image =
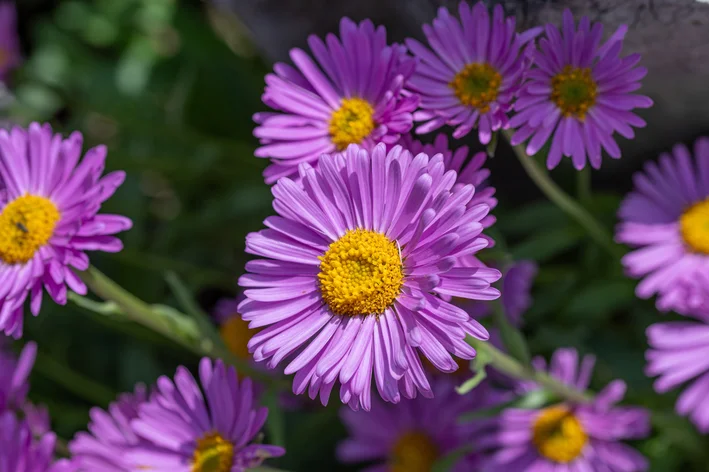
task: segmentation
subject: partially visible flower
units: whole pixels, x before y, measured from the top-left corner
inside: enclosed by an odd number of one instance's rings
[[[9,73],[20,64],[21,60],[20,45],[17,30],[17,25],[16,10],[14,2],[3,0],[0,4],[0,82],[7,82]]]
[[[56,442],[56,435],[50,432],[34,440],[30,427],[26,422],[21,420],[12,412],[8,411],[0,414],[0,470],[4,472],[72,472],[77,469],[67,460],[54,461],[54,450]]]
[[[302,49],[292,49],[290,55],[295,67],[280,63],[274,66],[274,73],[266,76],[266,89],[262,98],[264,103],[277,111],[258,113],[253,117],[257,124],[254,135],[260,139],[262,145],[254,155],[271,159],[272,163],[264,173],[266,183],[272,184],[282,176],[297,177],[299,164],[306,162],[315,166],[321,155],[344,150],[350,144],[357,144],[370,151],[379,141],[393,146],[398,140],[400,134],[408,132],[412,126],[412,113],[418,105],[418,96],[406,92],[403,88],[414,70],[415,62],[401,45],[387,45],[384,26],[375,27],[369,19],[357,24],[345,17],[340,21],[340,38],[330,33],[324,41],[312,34],[307,40],[316,62]]]
[[[338,446],[337,455],[340,461],[348,463],[373,462],[377,464],[366,470],[397,472],[429,472],[436,460],[468,444],[473,450],[489,442],[488,438],[494,433],[494,418],[480,419],[461,422],[461,415],[486,409],[500,403],[500,396],[485,381],[467,395],[458,395],[450,378],[439,377],[431,384],[435,397],[431,399],[420,396],[412,400],[405,400],[397,405],[388,404],[376,398],[369,412],[346,409],[341,410],[341,417],[350,437]],[[452,471],[469,472],[480,469],[468,468],[472,462],[480,463],[480,456],[472,454],[453,467]]]
[[[48,409],[43,405],[36,405],[28,401],[26,401],[22,407],[22,414],[32,433],[35,437],[43,435],[51,431],[51,423]]]
[[[91,409],[90,414],[91,420],[88,425],[88,432],[78,432],[69,445],[69,449],[72,455],[72,461],[81,471],[92,472],[131,472],[141,468],[141,464],[132,463],[128,453],[133,448],[140,444],[141,440],[131,428],[131,421],[137,418],[140,405],[148,401],[148,394],[145,386],[140,384],[135,387],[134,393],[126,393],[119,395],[116,401],[110,404],[107,411],[96,407]]]
[[[44,287],[56,303],[65,305],[67,298],[67,287],[77,293],[86,294],[87,288],[76,273],[89,267],[88,251],[97,250],[115,252],[122,250],[122,242],[112,235],[131,228],[131,220],[119,215],[98,214],[102,203],[112,195],[125,179],[125,172],[114,172],[102,177],[107,151],[105,145],[90,149],[81,161],[82,135],[74,131],[67,140],[53,133],[49,124],[32,123],[27,130],[16,127],[9,131],[0,130],[0,243],[0,330],[16,338],[21,337],[23,326],[23,306],[29,297],[31,311],[36,316],[40,311]]]
[[[678,398],[676,409],[679,414],[689,417],[701,432],[705,434],[709,432],[709,355],[709,318],[705,317],[699,321],[690,321],[659,323],[650,326],[647,330],[648,343],[650,348],[646,353],[648,364],[646,370],[648,376],[659,376],[653,385],[658,393],[664,393],[686,382],[687,386]]]
[[[249,468],[259,466],[266,458],[282,456],[285,452],[282,447],[253,443],[265,422],[269,410],[255,406],[251,380],[247,378],[240,381],[233,367],[226,367],[220,359],[214,363],[208,358],[202,358],[199,367],[199,385],[188,369],[179,366],[173,380],[164,376],[158,379],[155,391],[148,402],[139,405],[139,417],[131,422],[133,431],[144,440],[125,453],[131,464],[140,464],[142,469],[158,472],[190,471],[195,472],[243,472]]]
[[[636,294],[643,299],[658,294],[657,309],[664,311],[673,310],[683,314],[694,314],[701,310],[703,305],[709,304],[709,295],[696,280],[704,273],[709,273],[709,138],[703,137],[694,142],[694,160],[686,146],[677,144],[670,153],[661,153],[659,163],[648,162],[642,171],[634,175],[635,189],[625,198],[620,207],[618,216],[621,221],[616,230],[616,241],[638,248],[621,259],[626,272],[634,278],[643,278],[636,288]]]
[[[632,127],[644,127],[646,122],[630,111],[636,108],[649,108],[653,103],[650,98],[632,93],[640,88],[640,80],[648,73],[644,67],[636,67],[640,59],[639,53],[621,57],[622,42],[628,26],[623,25],[601,46],[603,27],[600,23],[591,24],[589,17],[582,17],[576,29],[572,12],[566,8],[563,14],[563,26],[561,31],[551,23],[545,26],[546,36],[539,41],[539,50],[533,52],[534,69],[530,71],[515,103],[516,114],[509,122],[510,128],[519,128],[511,139],[512,144],[519,144],[532,137],[526,148],[527,155],[536,154],[553,135],[547,161],[548,169],[556,167],[564,156],[571,157],[575,169],[582,169],[588,160],[593,168],[600,169],[602,147],[613,158],[621,158],[621,152],[613,137],[615,131],[629,140],[635,136]]]
[[[3,346],[0,350],[0,413],[6,410],[14,410],[22,408],[24,406],[27,393],[29,389],[28,378],[35,362],[37,347],[34,342],[29,342],[23,348],[18,358]]]
[[[564,402],[537,409],[510,408],[503,411],[498,419],[499,430],[495,435],[498,450],[492,455],[487,469],[502,472],[512,472],[532,470],[539,472],[582,471],[637,472],[648,469],[648,461],[636,450],[621,442],[625,440],[640,439],[649,435],[649,413],[643,408],[617,406],[624,396],[626,387],[624,382],[617,380],[610,383],[588,403],[573,404]],[[575,349],[559,349],[554,353],[549,370],[550,375],[570,386],[582,391],[587,389],[595,361],[592,356],[586,356],[580,361]],[[544,370],[545,362],[539,358],[534,361],[536,367]],[[537,388],[531,383],[528,388]]]
[[[428,133],[446,124],[455,127],[454,138],[461,138],[477,127],[480,141],[484,144],[489,143],[493,132],[506,127],[513,100],[521,85],[527,62],[522,52],[524,45],[541,32],[541,28],[536,28],[521,34],[515,33],[515,18],[505,17],[501,4],[494,7],[492,18],[483,2],[479,2],[472,8],[463,0],[459,6],[460,20],[451,16],[447,9],[440,8],[432,26],[424,25],[423,29],[431,49],[412,39],[407,40],[406,45],[420,61],[408,87],[421,95],[421,110],[414,114],[415,121],[426,121],[416,129],[417,134]]]
[[[469,207],[475,189],[470,185],[456,186],[456,172],[446,170],[441,156],[412,155],[397,145],[387,153],[383,143],[370,153],[353,144],[345,152],[321,160],[317,168],[301,165],[301,185],[284,177],[273,187],[275,216],[264,220],[268,229],[247,235],[246,251],[264,258],[250,261],[239,282],[247,299],[238,307],[244,319],[250,321],[252,328],[264,327],[248,344],[257,361],[269,359],[271,369],[287,358],[291,359],[284,373],[295,373],[294,392],[301,395],[306,389],[325,404],[335,383],[340,380],[340,399],[354,409],[371,407],[372,377],[383,400],[397,403],[402,393],[411,399],[419,392],[428,397],[432,392],[418,356],[422,353],[437,369],[450,373],[459,367],[452,356],[471,360],[476,353],[465,341],[465,335],[487,340],[487,331],[465,312],[444,300],[442,296],[484,300],[497,299],[499,292],[489,285],[501,276],[497,269],[456,267],[458,258],[474,254],[490,244],[481,237],[483,219],[490,209],[485,203]]]
[[[238,297],[222,298],[217,303],[214,310],[214,315],[219,327],[221,337],[230,352],[241,359],[247,361],[252,361],[253,359],[248,350],[248,343],[252,336],[259,331],[255,329],[249,329],[248,322],[243,320],[238,310],[239,303],[245,298],[241,295]]]

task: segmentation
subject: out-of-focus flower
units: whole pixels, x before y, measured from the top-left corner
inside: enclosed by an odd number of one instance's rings
[[[640,60],[639,53],[621,57],[622,42],[628,26],[622,25],[605,43],[601,44],[603,28],[600,23],[591,24],[588,17],[581,17],[577,30],[571,11],[566,9],[563,15],[563,25],[561,31],[555,25],[547,24],[545,28],[546,35],[539,42],[539,48],[532,56],[536,67],[529,72],[514,107],[518,113],[509,122],[510,128],[519,128],[511,139],[512,144],[519,144],[531,138],[526,148],[527,155],[536,154],[551,137],[551,145],[547,159],[547,167],[551,169],[559,164],[563,156],[571,157],[575,169],[583,169],[588,159],[593,168],[599,169],[602,161],[601,152],[602,148],[613,158],[621,158],[621,152],[613,137],[615,132],[629,139],[634,137],[633,127],[644,127],[646,123],[630,110],[650,107],[653,103],[650,98],[632,93],[640,88],[640,80],[648,73],[644,67],[635,67]]]
[[[219,327],[221,337],[230,352],[243,360],[252,360],[247,346],[250,339],[259,330],[253,330],[249,329],[248,322],[243,320],[238,310],[239,303],[243,300],[243,295],[235,298],[224,298],[218,301],[215,307],[214,315]]]
[[[319,393],[324,404],[337,380],[341,383],[340,399],[354,408],[370,409],[372,376],[384,401],[399,402],[401,387],[410,399],[419,391],[429,397],[432,393],[419,359],[419,351],[441,371],[452,372],[459,367],[451,355],[470,360],[476,352],[465,342],[465,335],[487,340],[487,331],[464,311],[445,301],[441,296],[486,300],[496,299],[500,293],[489,285],[501,277],[498,270],[481,267],[470,268],[456,267],[459,257],[472,255],[490,244],[481,236],[482,220],[490,209],[485,203],[469,207],[475,189],[470,185],[456,186],[456,172],[446,171],[442,156],[412,155],[397,145],[389,153],[381,143],[371,153],[353,144],[345,152],[321,160],[317,168],[301,165],[301,185],[284,177],[273,187],[274,208],[280,215],[264,220],[269,229],[247,236],[246,251],[265,258],[247,262],[247,274],[239,278],[247,298],[238,309],[253,328],[266,327],[248,343],[257,361],[269,359],[271,369],[291,355],[285,374],[295,373],[294,392],[301,395],[308,387],[312,399]]]
[[[619,215],[621,222],[617,227],[616,240],[637,248],[621,260],[629,276],[642,279],[635,292],[642,299],[658,294],[657,308],[663,311],[673,310],[683,314],[695,314],[709,303],[709,295],[700,284],[695,283],[702,275],[709,273],[709,138],[700,138],[694,145],[694,160],[685,145],[677,144],[670,153],[662,153],[658,163],[650,162],[645,165],[644,170],[634,176],[635,189],[625,199],[620,206]]]
[[[34,342],[29,342],[24,347],[19,357],[17,357],[6,349],[6,346],[0,346],[0,413],[7,410],[11,410],[21,409],[25,403],[25,399],[29,389],[28,378],[35,362],[37,347]]]
[[[67,299],[67,287],[77,293],[86,294],[87,288],[75,272],[89,268],[89,259],[86,251],[95,250],[114,252],[122,250],[122,243],[114,234],[131,228],[131,222],[126,216],[98,214],[102,203],[112,195],[125,178],[125,172],[114,172],[102,177],[107,150],[105,146],[92,147],[81,160],[82,135],[74,131],[67,140],[53,133],[49,124],[32,123],[27,130],[16,127],[9,131],[0,130],[0,250],[0,330],[16,338],[21,337],[23,326],[23,310],[25,302],[29,297],[31,311],[36,316],[40,310],[44,288],[56,303],[65,304]]]
[[[19,419],[13,412],[8,411],[0,414],[0,469],[4,472],[73,472],[77,469],[67,460],[54,461],[54,450],[56,442],[56,434],[49,432],[37,439],[33,438],[32,431],[27,423]]]
[[[508,117],[514,98],[520,87],[528,63],[523,52],[524,45],[542,31],[538,27],[521,34],[515,33],[515,18],[505,16],[501,5],[496,5],[491,18],[486,7],[481,1],[472,8],[463,0],[459,6],[460,20],[450,15],[447,9],[441,7],[432,26],[424,25],[423,29],[431,50],[412,38],[405,43],[420,61],[408,87],[421,95],[421,110],[414,114],[415,121],[426,121],[416,129],[416,133],[427,133],[447,124],[455,127],[454,138],[461,138],[477,127],[480,141],[484,144],[490,143],[492,132],[507,127]]]
[[[307,39],[316,64],[306,52],[294,48],[290,55],[295,67],[280,63],[274,66],[274,73],[267,75],[263,102],[277,112],[257,113],[254,118],[258,125],[253,132],[263,145],[254,152],[257,157],[271,158],[272,163],[263,174],[267,183],[273,183],[282,176],[297,177],[299,164],[305,162],[315,166],[321,155],[343,150],[350,144],[357,144],[370,151],[379,141],[393,146],[401,135],[412,128],[412,113],[418,105],[418,96],[405,92],[404,86],[414,70],[415,62],[401,45],[387,45],[384,26],[375,27],[369,19],[358,24],[344,17],[340,24],[340,38],[330,33],[324,41],[313,35]]]
[[[131,422],[132,429],[144,440],[125,453],[131,464],[140,464],[140,469],[162,472],[189,470],[193,472],[243,472],[249,468],[256,467],[268,458],[282,456],[285,451],[280,447],[252,442],[264,425],[269,411],[254,404],[254,396],[250,379],[238,380],[234,367],[226,367],[220,359],[213,363],[209,358],[202,358],[199,367],[199,384],[187,369],[179,367],[173,380],[164,376],[158,379],[155,391],[148,402],[139,405],[139,417]]]
[[[591,402],[578,404],[560,403],[540,409],[509,408],[503,411],[498,419],[499,430],[494,436],[497,443],[497,450],[491,457],[486,469],[498,472],[514,472],[532,470],[540,472],[579,471],[636,472],[647,470],[647,460],[634,449],[624,444],[623,440],[641,439],[649,434],[649,413],[642,408],[617,406],[624,396],[626,387],[624,382],[617,380],[607,385]],[[550,375],[570,386],[583,391],[587,389],[595,361],[592,356],[586,356],[579,363],[579,357],[575,349],[559,349],[554,353],[549,370]],[[538,357],[534,362],[537,369],[545,370],[545,361]],[[526,388],[533,389],[537,386],[530,383]]]

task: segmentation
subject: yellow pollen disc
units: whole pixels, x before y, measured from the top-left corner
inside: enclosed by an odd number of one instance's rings
[[[389,468],[390,472],[430,472],[434,463],[439,456],[439,452],[438,448],[431,440],[428,436],[420,432],[412,431],[404,434],[398,439],[393,448],[391,455]]]
[[[197,440],[197,447],[194,452],[191,472],[229,472],[233,464],[234,447],[232,443],[226,440],[219,433],[214,432],[206,434],[201,438]]]
[[[231,316],[221,324],[220,329],[221,336],[225,344],[231,353],[242,359],[249,359],[250,356],[247,345],[252,336],[256,334],[259,330],[255,329],[251,330],[248,326],[248,322],[244,320],[237,314]]]
[[[565,117],[573,116],[582,121],[583,121],[588,110],[596,103],[597,91],[597,85],[592,76],[591,68],[576,68],[566,65],[563,70],[552,78],[552,92],[550,98],[557,106]]]
[[[33,195],[25,195],[8,203],[0,214],[0,260],[6,264],[20,264],[25,263],[32,259],[37,250],[43,246],[49,241],[60,218],[60,214],[55,204],[46,198]]]
[[[709,254],[709,198],[704,201],[694,204],[685,211],[680,218],[680,232],[685,243],[695,252],[705,254]]]
[[[343,150],[350,144],[359,144],[375,129],[375,123],[373,117],[374,113],[374,109],[365,99],[355,98],[343,98],[341,108],[333,112],[329,124],[329,131],[332,141],[339,150]]]
[[[400,292],[404,277],[402,262],[397,245],[382,234],[367,230],[350,230],[338,240],[331,244],[321,260],[319,278],[322,297],[334,314],[352,316],[374,314],[380,314],[395,301]]]
[[[455,94],[462,104],[468,106],[475,108],[482,113],[487,113],[490,109],[490,103],[497,98],[502,80],[502,77],[497,70],[487,63],[472,63],[467,65],[459,72],[448,85],[453,89]]]
[[[540,454],[548,459],[560,463],[569,463],[578,457],[581,453],[588,440],[586,433],[577,417],[564,406],[558,405],[546,409],[540,412],[533,425],[533,442]]]

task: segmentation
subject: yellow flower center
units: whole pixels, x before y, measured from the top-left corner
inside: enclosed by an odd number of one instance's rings
[[[413,431],[404,434],[400,437],[394,446],[390,460],[390,472],[430,472],[436,460],[439,456],[439,452],[438,448],[431,440],[428,436],[420,432]]]
[[[693,251],[704,254],[709,254],[709,198],[690,207],[684,212],[680,218],[680,230],[683,240]]]
[[[588,110],[595,104],[597,95],[597,85],[592,76],[591,68],[576,68],[566,65],[563,70],[552,78],[552,88],[551,99],[557,106],[565,117],[573,116],[583,121]]]
[[[240,315],[234,314],[221,324],[220,329],[221,336],[225,344],[231,353],[242,359],[249,359],[250,357],[247,345],[252,336],[258,332],[258,329],[251,330],[248,326],[248,322],[243,320]]]
[[[0,260],[6,264],[12,264],[25,263],[32,259],[37,250],[49,241],[60,218],[60,214],[55,204],[46,198],[33,195],[25,195],[9,202],[0,214]]]
[[[197,447],[194,452],[191,472],[229,472],[233,464],[234,447],[232,443],[226,440],[219,434],[215,432],[205,434],[202,438],[197,440]]]
[[[449,84],[455,94],[462,104],[475,108],[482,113],[487,113],[490,109],[490,103],[496,99],[502,80],[502,75],[488,63],[472,63],[466,65],[454,78]]]
[[[332,141],[339,150],[343,150],[350,144],[359,144],[372,132],[375,127],[375,123],[373,117],[374,113],[374,109],[365,99],[356,98],[343,98],[341,107],[337,110],[333,112],[329,124],[329,131]]]
[[[321,260],[319,277],[322,296],[334,314],[351,316],[383,313],[395,300],[400,292],[404,277],[402,262],[397,245],[382,234],[368,230],[350,230],[339,239],[331,244]]]
[[[588,439],[586,433],[577,417],[564,406],[558,405],[542,410],[533,424],[533,442],[540,454],[553,461],[560,463],[569,463],[580,455]]]

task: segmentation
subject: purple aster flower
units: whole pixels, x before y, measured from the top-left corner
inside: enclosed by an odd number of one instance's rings
[[[220,335],[228,349],[235,355],[241,359],[246,360],[252,360],[247,346],[250,339],[258,330],[249,329],[248,322],[243,320],[238,310],[238,305],[244,298],[242,294],[237,297],[225,298],[220,299],[215,306],[214,315],[216,320],[219,324]]]
[[[702,273],[709,271],[709,138],[700,138],[695,143],[693,160],[686,146],[680,144],[675,146],[671,154],[661,153],[659,163],[650,162],[645,165],[644,170],[634,176],[635,190],[629,194],[621,204],[619,212],[620,223],[616,232],[616,241],[638,248],[621,259],[626,271],[632,277],[643,278],[637,287],[636,294],[643,299],[658,294],[657,307],[663,311],[673,310],[683,314],[693,314],[709,301],[709,295],[702,290],[701,284],[694,283]]]
[[[254,155],[271,159],[272,163],[263,174],[267,183],[273,183],[282,176],[297,177],[299,164],[305,162],[315,165],[321,155],[343,150],[350,144],[357,144],[370,151],[376,143],[396,144],[401,133],[409,132],[412,126],[412,113],[418,105],[418,96],[405,92],[404,87],[415,67],[415,60],[406,54],[406,48],[398,44],[387,45],[385,27],[375,27],[369,19],[358,24],[345,17],[340,22],[340,38],[330,33],[324,41],[313,35],[307,40],[316,62],[305,52],[294,48],[289,55],[297,68],[281,63],[274,65],[274,74],[267,74],[263,102],[277,112],[257,113],[254,118],[258,125],[253,134],[260,139],[262,145]]]
[[[156,389],[150,400],[139,407],[139,417],[131,422],[132,428],[144,441],[126,453],[128,460],[146,469],[157,472],[243,472],[249,468],[259,466],[265,458],[282,456],[285,451],[282,447],[253,443],[255,438],[265,423],[269,411],[265,408],[258,408],[254,403],[251,380],[247,378],[239,381],[234,367],[226,367],[220,359],[213,364],[209,358],[202,358],[199,367],[199,377],[202,390],[190,372],[182,366],[178,368],[174,381],[164,376],[158,379]]]
[[[35,362],[37,347],[34,342],[29,342],[23,348],[19,357],[15,357],[11,352],[7,351],[4,347],[0,348],[0,412],[11,409],[13,410],[22,408],[25,403],[26,396],[29,389],[28,378]]]
[[[458,367],[451,355],[470,360],[476,353],[465,341],[466,334],[485,340],[488,332],[465,312],[444,300],[441,296],[488,300],[498,298],[499,292],[489,285],[501,277],[497,269],[456,267],[459,257],[472,255],[489,244],[481,235],[483,219],[490,210],[486,204],[469,205],[475,191],[472,185],[456,186],[456,172],[446,171],[442,156],[412,155],[398,146],[387,152],[383,143],[370,152],[353,144],[344,152],[321,160],[317,169],[305,164],[300,167],[301,185],[285,177],[273,187],[275,216],[264,220],[268,229],[247,235],[246,252],[265,258],[249,262],[239,282],[247,298],[239,307],[244,319],[250,321],[253,328],[265,327],[248,344],[257,361],[269,359],[268,367],[273,368],[287,357],[291,358],[284,373],[295,373],[294,392],[301,395],[308,387],[312,399],[318,394],[325,405],[336,381],[341,382],[340,399],[354,408],[370,409],[372,376],[383,399],[395,403],[400,400],[400,386],[406,397],[413,398],[418,390],[428,397],[432,393],[419,359],[418,350],[441,371],[452,372]]]
[[[67,287],[77,293],[86,294],[87,288],[75,272],[89,268],[89,259],[85,251],[94,250],[116,252],[122,250],[122,242],[113,235],[131,227],[131,221],[123,216],[98,214],[102,203],[112,195],[125,178],[125,172],[114,172],[102,177],[107,151],[105,145],[90,149],[81,161],[82,135],[74,131],[67,140],[52,132],[51,125],[32,123],[27,130],[16,127],[9,131],[0,130],[0,330],[18,339],[22,335],[24,303],[29,296],[32,313],[36,316],[41,309],[43,286],[55,302],[65,305],[67,298]]]
[[[649,413],[642,408],[617,406],[624,396],[626,388],[624,382],[617,380],[607,385],[591,402],[581,404],[559,403],[540,409],[528,409],[510,408],[503,411],[499,418],[499,430],[496,435],[497,450],[490,459],[489,470],[504,472],[530,471],[543,472],[600,471],[617,472],[634,472],[647,470],[647,460],[638,452],[620,441],[645,438],[649,433]],[[592,356],[585,356],[579,363],[579,357],[575,349],[559,349],[553,354],[549,374],[568,385],[580,390],[587,390],[595,360]],[[535,367],[545,370],[545,362],[541,359],[535,359]]]
[[[22,413],[32,433],[35,437],[43,435],[51,431],[49,412],[44,405],[36,405],[26,400],[22,407]]]
[[[11,1],[2,1],[0,4],[0,81],[6,81],[10,72],[21,63],[20,45],[17,33],[17,22],[15,4]]]
[[[709,365],[707,353],[709,353],[709,317],[705,316],[698,321],[668,322],[651,325],[647,330],[648,341],[650,348],[646,353],[648,364],[645,372],[651,376],[659,376],[653,385],[656,391],[664,393],[686,382],[689,384],[679,397],[675,408],[679,414],[689,417],[701,432],[705,434],[709,432]]]
[[[140,405],[148,401],[148,394],[145,386],[140,384],[135,387],[134,393],[125,393],[118,396],[117,401],[110,404],[107,411],[96,407],[91,409],[90,414],[91,419],[88,425],[88,432],[78,432],[69,445],[69,449],[72,455],[72,461],[81,471],[102,472],[131,472],[140,468],[141,464],[131,462],[128,452],[143,442],[131,428],[131,421],[137,418]]]
[[[423,125],[417,127],[416,133],[427,133],[447,124],[455,127],[454,138],[461,138],[477,126],[480,141],[484,144],[489,143],[493,132],[506,127],[513,100],[521,84],[527,63],[521,48],[542,31],[539,27],[521,34],[515,33],[515,19],[505,16],[501,5],[495,7],[491,18],[485,5],[481,1],[472,8],[464,1],[459,4],[459,19],[451,16],[447,9],[441,7],[432,26],[424,25],[423,29],[431,50],[412,38],[405,43],[420,61],[408,87],[421,95],[421,110],[414,114],[415,121],[426,121]]]
[[[5,472],[72,472],[77,469],[68,461],[62,460],[55,462],[53,456],[57,436],[53,433],[46,434],[35,440],[27,423],[18,419],[14,413],[8,411],[0,415],[0,471]]]
[[[564,156],[571,156],[574,167],[579,170],[585,167],[587,158],[593,168],[600,168],[602,147],[613,158],[621,158],[620,150],[613,137],[614,131],[629,139],[634,137],[633,127],[644,127],[646,122],[630,111],[636,108],[649,108],[653,102],[649,97],[631,93],[640,88],[640,80],[648,73],[644,67],[635,67],[640,60],[639,54],[620,57],[622,42],[628,26],[623,25],[601,46],[603,27],[600,23],[591,24],[588,17],[581,17],[577,31],[571,11],[566,9],[563,15],[562,31],[550,23],[545,26],[546,36],[539,41],[540,50],[534,51],[532,57],[536,67],[529,72],[515,104],[516,115],[510,119],[509,127],[518,129],[511,140],[512,144],[519,144],[531,137],[526,149],[528,155],[536,154],[553,135],[546,166],[550,169],[556,167]]]
[[[420,396],[412,400],[405,400],[397,405],[388,404],[378,399],[373,400],[371,412],[356,411],[346,408],[341,411],[342,420],[349,433],[349,438],[340,444],[337,450],[339,460],[346,463],[375,462],[366,471],[373,472],[430,472],[435,461],[467,444],[474,448],[483,446],[494,432],[494,418],[472,420],[464,423],[460,421],[461,415],[490,408],[500,403],[500,396],[485,381],[467,395],[459,395],[449,378],[438,377],[433,383],[434,398],[430,399]],[[453,467],[453,471],[468,472],[481,469],[469,467],[471,463],[480,463],[480,455],[472,454]]]

